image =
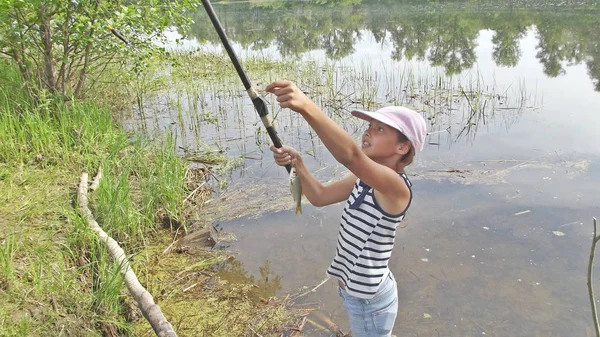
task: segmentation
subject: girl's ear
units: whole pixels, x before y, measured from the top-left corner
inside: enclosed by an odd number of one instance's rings
[[[409,142],[407,141],[403,141],[405,142],[399,142],[399,143],[397,147],[397,153],[404,156],[405,155],[410,151],[411,146]]]

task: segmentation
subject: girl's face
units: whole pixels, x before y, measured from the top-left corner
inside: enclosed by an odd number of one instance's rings
[[[398,156],[399,158],[406,154],[410,148],[409,144],[399,142],[397,130],[379,121],[372,119],[369,123],[368,129],[363,133],[361,147],[364,153],[372,159],[378,161],[377,159],[391,159]]]

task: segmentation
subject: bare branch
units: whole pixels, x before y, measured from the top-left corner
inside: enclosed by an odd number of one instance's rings
[[[89,87],[89,88],[93,88],[97,82],[98,80],[103,74],[107,68],[112,62],[112,60],[116,54],[116,52],[113,53],[113,54],[109,56],[107,61],[102,65],[102,68],[96,75],[92,80],[92,82]]]
[[[58,76],[60,88],[62,93],[66,94],[65,89],[66,89],[65,76],[66,67],[68,62],[69,57],[70,45],[70,27],[69,22],[71,19],[70,5],[68,3],[65,15],[65,19],[63,25],[63,55],[59,72],[58,71]]]
[[[90,227],[107,246],[108,253],[121,265],[120,272],[124,277],[124,281],[131,294],[138,304],[145,318],[149,321],[157,336],[172,337],[178,337],[172,326],[164,316],[160,308],[155,302],[151,294],[142,286],[128,262],[125,252],[114,239],[109,236],[98,224],[88,206],[88,173],[83,173],[80,179],[77,196],[78,206],[79,213],[86,221]]]
[[[592,245],[591,250],[590,257],[588,265],[588,280],[587,282],[589,295],[591,303],[594,325],[596,333],[596,336],[600,337],[600,325],[598,321],[598,317],[592,279],[593,269],[593,265],[595,253],[596,245],[600,238],[597,233],[597,219],[593,217],[593,222],[594,228]]]

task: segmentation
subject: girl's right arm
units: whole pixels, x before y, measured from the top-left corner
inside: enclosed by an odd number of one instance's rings
[[[399,212],[405,208],[410,198],[410,190],[403,179],[395,169],[378,163],[367,156],[347,132],[336,123],[328,116],[294,84],[289,81],[276,81],[267,86],[266,91],[273,93],[277,96],[277,100],[282,108],[288,108],[301,114],[320,138],[322,142],[336,160],[347,168],[356,176],[376,191],[379,195],[385,199],[385,209],[392,209]]]
[[[274,154],[274,158],[277,164],[281,166],[292,164],[296,170],[296,174],[300,179],[303,193],[312,205],[320,207],[346,200],[350,195],[357,179],[356,175],[352,174],[340,180],[327,185],[320,183],[308,170],[304,164],[303,159],[295,149],[285,146],[278,149],[271,145],[271,150]]]

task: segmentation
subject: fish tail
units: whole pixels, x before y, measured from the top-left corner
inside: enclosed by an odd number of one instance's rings
[[[299,211],[301,215],[302,213],[302,209],[301,205],[297,205],[299,206],[296,206],[296,210],[295,212],[297,215]]]

